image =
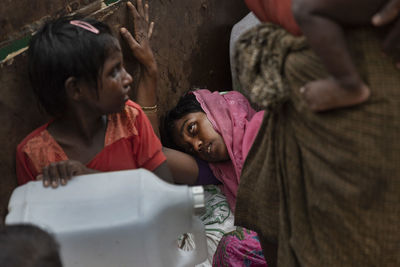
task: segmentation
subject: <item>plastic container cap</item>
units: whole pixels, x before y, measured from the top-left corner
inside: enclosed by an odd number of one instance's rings
[[[193,198],[194,212],[196,215],[200,215],[204,213],[205,211],[205,210],[204,190],[202,186],[193,186],[192,188],[191,186],[191,190]]]

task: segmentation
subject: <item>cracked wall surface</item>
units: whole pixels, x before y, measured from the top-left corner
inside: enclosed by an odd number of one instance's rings
[[[230,31],[233,25],[248,13],[247,9],[242,0],[150,0],[150,19],[155,22],[155,28],[151,42],[159,68],[159,82],[158,95],[160,115],[176,103],[180,95],[192,87],[206,87],[212,90],[231,90],[229,58],[229,41]],[[15,153],[16,145],[31,131],[47,121],[48,117],[41,111],[29,85],[27,70],[27,56],[22,47],[10,47],[11,51],[16,52],[7,60],[3,60],[0,64],[0,148],[0,168],[2,175],[0,179],[0,216],[4,218],[9,197],[12,191],[16,186],[15,163]],[[0,9],[0,49],[11,45],[17,40],[29,35],[36,30],[40,23],[52,17],[77,12],[84,14],[91,14],[109,24],[116,31],[122,24],[132,30],[132,22],[128,21],[127,10],[124,1],[107,1],[108,7],[103,1],[89,0],[44,0],[40,1],[24,0],[15,1],[7,0],[2,2]],[[127,54],[128,50],[124,49],[127,68],[133,75],[134,79],[138,77],[138,70],[133,58]],[[131,97],[136,96],[133,89]]]

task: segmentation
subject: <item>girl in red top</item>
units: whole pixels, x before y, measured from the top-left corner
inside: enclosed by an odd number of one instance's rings
[[[89,18],[81,19],[66,17],[45,24],[32,38],[29,47],[29,73],[32,86],[41,104],[53,119],[27,136],[17,147],[17,175],[19,184],[38,179],[43,179],[44,186],[57,187],[59,183],[64,184],[74,175],[86,174],[102,171],[111,171],[140,168],[145,168],[153,172],[165,180],[172,182],[172,177],[169,172],[159,139],[155,134],[149,121],[139,105],[129,100],[128,93],[131,89],[132,77],[124,68],[121,48],[119,42],[111,33],[110,28],[105,24]],[[137,29],[136,36],[144,36],[140,43],[136,42],[126,29],[121,29],[121,33],[126,39],[134,55],[142,65],[143,76],[139,82],[139,87],[156,86],[157,67],[148,42],[152,32],[152,25],[148,26],[148,6],[143,7],[142,2],[138,1],[138,10],[128,1],[128,6],[134,17],[135,25],[147,25],[141,29]]]

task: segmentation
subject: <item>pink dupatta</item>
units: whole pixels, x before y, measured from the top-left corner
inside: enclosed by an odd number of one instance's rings
[[[214,174],[223,184],[223,191],[233,212],[235,209],[236,197],[239,184],[240,176],[244,161],[249,151],[259,129],[264,115],[264,111],[256,112],[250,105],[248,101],[243,95],[236,91],[230,91],[224,94],[217,92],[211,92],[205,89],[201,89],[193,92],[214,128],[223,138],[228,150],[231,161],[222,162],[209,164]]]

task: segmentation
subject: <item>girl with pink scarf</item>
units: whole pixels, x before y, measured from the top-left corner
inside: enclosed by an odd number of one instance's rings
[[[165,133],[169,139],[169,145],[173,147],[207,161],[214,175],[222,184],[222,190],[226,196],[231,209],[234,213],[241,171],[246,157],[255,138],[262,121],[264,111],[256,112],[250,105],[247,99],[240,92],[232,91],[222,94],[203,89],[190,92],[182,97],[175,108],[167,114],[164,125]],[[267,266],[263,256],[261,246],[255,232],[239,227],[233,234],[226,235],[221,241],[214,257],[213,266]]]

